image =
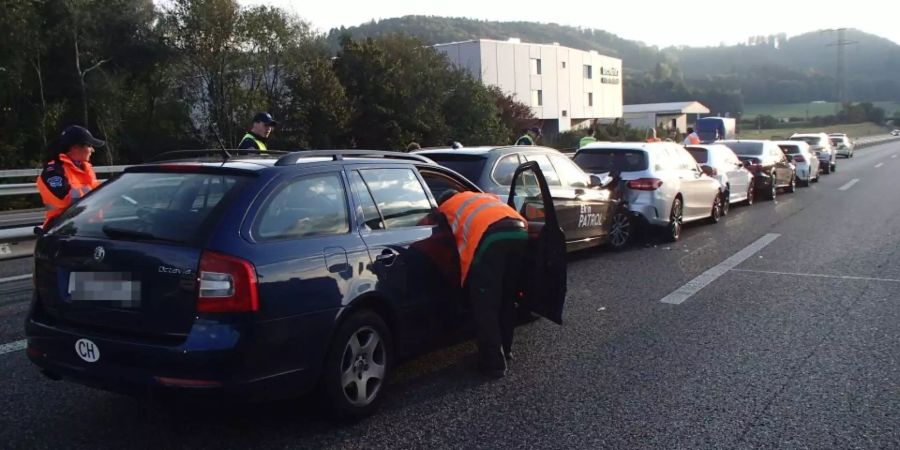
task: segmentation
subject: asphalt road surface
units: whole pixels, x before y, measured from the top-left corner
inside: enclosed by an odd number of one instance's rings
[[[544,320],[521,326],[516,333],[515,359],[510,375],[498,381],[485,381],[472,370],[474,344],[467,342],[426,354],[399,367],[380,411],[373,417],[348,425],[325,421],[306,399],[251,405],[212,400],[148,402],[43,378],[18,349],[0,355],[0,443],[11,448],[657,448],[900,448],[900,187],[900,142],[858,150],[853,159],[839,159],[837,172],[808,187],[750,207],[736,207],[720,224],[687,226],[682,241],[674,245],[645,243],[620,253],[589,251],[570,257],[568,303],[562,328]],[[30,288],[28,280],[0,284],[0,344],[20,342]],[[30,273],[30,260],[0,263],[0,278]]]

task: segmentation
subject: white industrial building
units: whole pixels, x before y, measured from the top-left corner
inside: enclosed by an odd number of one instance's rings
[[[688,117],[689,113],[695,115],[694,119],[689,123],[694,123],[701,114],[707,114],[711,111],[701,103],[694,101],[681,102],[624,105],[624,122],[632,127],[644,129],[659,128],[685,133],[689,122]]]
[[[555,132],[587,127],[594,119],[613,119],[622,117],[622,59],[603,56],[594,51],[582,51],[554,44],[536,44],[522,43],[517,39],[502,41],[481,39],[477,40],[434,45],[436,49],[444,53],[455,66],[463,68],[485,84],[497,86],[517,100],[530,106],[536,118],[542,119],[544,132]]]

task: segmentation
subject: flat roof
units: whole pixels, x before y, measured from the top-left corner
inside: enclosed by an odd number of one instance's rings
[[[696,101],[689,101],[685,102],[679,102],[659,103],[643,104],[623,105],[623,114],[632,113],[645,113],[668,114],[707,114],[711,111],[707,107]]]

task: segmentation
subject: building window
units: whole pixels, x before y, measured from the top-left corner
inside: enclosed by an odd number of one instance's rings
[[[531,65],[531,74],[534,75],[540,75],[542,74],[542,70],[541,59],[533,58],[530,59]]]
[[[564,69],[566,68],[566,63],[567,62],[563,61],[561,63],[561,68]]]
[[[567,117],[567,110],[562,110],[561,112],[561,116],[563,117]]]
[[[586,103],[588,107],[592,107],[593,105],[593,93],[591,92],[587,92],[586,95]]]
[[[592,79],[592,66],[590,65],[584,65],[584,71],[583,69],[584,74],[584,78],[588,79]]]
[[[542,106],[543,104],[542,90],[533,90],[531,91],[532,95],[532,105],[535,106]]]

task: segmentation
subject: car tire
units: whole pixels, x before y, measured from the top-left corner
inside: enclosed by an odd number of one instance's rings
[[[664,229],[664,237],[667,242],[677,242],[680,238],[683,225],[683,205],[680,197],[676,197],[673,203],[670,213],[670,220],[668,225]]]
[[[836,171],[836,163],[832,163],[834,164],[831,164],[830,171],[831,173],[835,173]]]
[[[319,390],[324,407],[337,419],[353,419],[370,415],[379,405],[393,362],[393,351],[390,332],[383,320],[378,314],[369,310],[361,310],[353,313],[340,324],[330,345],[321,377],[321,389]]]
[[[719,222],[722,216],[722,194],[717,194],[714,199],[713,204],[711,210],[711,214],[708,220],[710,224],[715,224]]]
[[[822,173],[826,175],[830,174],[831,172],[831,164],[829,163],[828,162],[822,170]]]
[[[788,193],[794,193],[796,190],[796,184],[797,186],[796,179],[796,174],[793,174],[789,185],[786,189],[787,194]]]
[[[747,198],[745,201],[746,205],[749,206],[753,205],[755,200],[755,196],[756,190],[752,181],[748,187]]]
[[[615,251],[619,251],[624,249],[631,243],[634,233],[634,225],[627,211],[620,210],[613,215],[609,233],[608,246]]]
[[[730,211],[730,189],[725,191],[722,195],[724,200],[722,204],[722,208],[721,213],[722,216],[727,216]]]

